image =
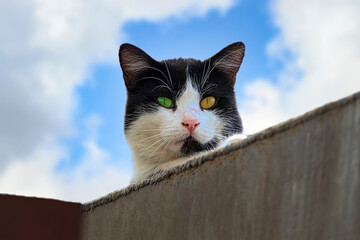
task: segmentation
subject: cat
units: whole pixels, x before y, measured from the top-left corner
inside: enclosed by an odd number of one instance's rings
[[[127,92],[127,98],[124,129],[126,139],[132,151],[135,173],[132,183],[145,179],[156,172],[166,170],[186,162],[191,156],[214,149],[221,145],[230,141],[244,138],[241,134],[243,130],[242,121],[237,109],[234,88],[237,73],[243,60],[245,49],[244,43],[236,42],[226,47],[213,56],[203,61],[190,58],[186,59],[181,58],[159,61],[155,60],[138,47],[127,43],[121,45],[119,51],[119,59]]]

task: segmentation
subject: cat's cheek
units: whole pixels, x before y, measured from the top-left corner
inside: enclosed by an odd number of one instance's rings
[[[179,153],[180,152],[182,147],[184,143],[183,141],[178,141],[180,142],[177,142],[173,144],[170,146],[169,145],[169,149],[173,152]]]
[[[224,125],[217,115],[212,112],[207,112],[208,113],[205,113],[206,120],[202,123],[204,123],[200,129],[199,127],[199,137],[200,141],[199,142],[204,144],[212,140],[220,135]]]
[[[210,141],[214,138],[215,134],[215,131],[212,129],[208,129],[204,130],[200,128],[196,130],[193,135],[194,139],[201,143],[202,144],[204,144]]]

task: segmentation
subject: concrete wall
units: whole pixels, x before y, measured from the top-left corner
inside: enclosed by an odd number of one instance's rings
[[[312,239],[316,240],[325,239],[360,239],[360,92],[350,97],[328,105],[255,135],[244,141],[196,159],[182,166],[149,180],[114,193],[84,205],[83,239],[208,239],[243,239],[247,240],[282,239]]]

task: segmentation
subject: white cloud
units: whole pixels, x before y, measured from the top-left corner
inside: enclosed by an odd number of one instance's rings
[[[129,169],[122,169],[118,161],[114,162],[109,153],[99,147],[97,143],[98,131],[102,124],[102,120],[99,115],[94,114],[87,117],[85,124],[87,129],[88,135],[82,144],[85,150],[85,154],[77,165],[71,170],[67,172],[61,172],[56,175],[61,178],[61,183],[67,183],[60,186],[62,192],[61,196],[66,196],[67,199],[75,201],[82,201],[82,202],[91,200],[128,185],[130,180],[132,171]]]
[[[249,95],[239,101],[241,105],[240,111],[244,119],[245,131],[254,132],[264,129],[265,125],[270,126],[277,122],[296,116],[323,104],[346,96],[360,90],[360,13],[360,2],[356,0],[333,1],[323,0],[306,0],[302,1],[292,0],[277,0],[270,2],[275,22],[280,32],[269,44],[267,49],[269,56],[284,62],[284,69],[280,72],[276,82],[264,81],[260,84],[256,81],[245,88]],[[272,98],[260,103],[265,91]],[[293,57],[289,59],[285,51],[289,51]]]
[[[22,195],[43,197],[50,198],[65,199],[71,201],[85,202],[99,197],[129,184],[131,173],[131,169],[122,169],[118,162],[114,162],[109,153],[99,147],[97,143],[97,135],[102,122],[101,118],[97,115],[89,115],[85,121],[86,129],[88,135],[82,143],[84,148],[85,154],[80,161],[72,169],[65,171],[54,171],[60,159],[66,158],[66,149],[62,148],[58,145],[47,144],[41,149],[36,151],[31,157],[17,161],[15,158],[12,162],[0,176],[0,186],[1,192],[13,193]]]
[[[89,65],[102,61],[117,63],[118,40],[124,38],[120,28],[126,21],[142,19],[156,21],[172,17],[201,16],[213,8],[223,12],[233,4],[233,0],[194,1],[196,0],[155,1],[137,0],[133,1],[121,0],[88,1],[82,0],[77,1],[69,0],[60,1],[52,0],[16,0],[12,1],[0,1],[0,73],[1,77],[0,98],[0,192],[19,193],[41,196],[56,196],[62,199],[74,198],[70,192],[61,190],[64,180],[54,176],[54,168],[59,160],[67,154],[65,148],[58,152],[62,147],[57,143],[59,138],[74,134],[72,120],[77,106],[76,87],[82,84],[88,72]],[[96,141],[91,137],[84,147],[89,151],[91,161],[84,161],[83,166],[77,168],[79,172],[73,175],[73,181],[70,186],[76,186],[79,191],[92,185],[97,187],[93,192],[107,188],[103,186],[114,186],[109,182],[128,180],[128,175],[106,166],[105,160],[98,163],[95,159],[107,159],[107,154],[96,145]],[[85,179],[83,172],[96,167],[102,171],[102,175]],[[91,190],[81,193],[85,195]]]
[[[245,86],[243,92],[244,90],[244,100],[241,100],[239,106],[241,115],[244,121],[245,133],[253,133],[265,128],[273,125],[278,123],[286,118],[285,112],[283,112],[281,95],[280,90],[275,87],[268,81],[264,79],[255,79],[252,83]]]
[[[38,150],[31,156],[24,160],[23,159],[16,161],[15,158],[12,162],[0,176],[0,186],[1,192],[18,194],[23,195],[44,197],[51,198],[59,198],[61,195],[57,180],[54,176],[52,170],[60,157],[63,156],[63,151],[56,146],[47,145],[42,149]]]

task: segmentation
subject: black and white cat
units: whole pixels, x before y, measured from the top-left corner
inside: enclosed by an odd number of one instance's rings
[[[125,134],[127,141],[131,148],[135,170],[134,182],[144,179],[155,172],[168,169],[186,162],[190,156],[216,148],[221,144],[232,139],[242,138],[241,134],[243,129],[241,119],[237,110],[234,88],[237,73],[244,57],[245,45],[241,42],[236,42],[226,47],[212,57],[204,61],[192,59],[173,59],[161,61],[156,61],[139,48],[130,44],[120,45],[119,58],[127,91],[127,100],[125,118]]]

